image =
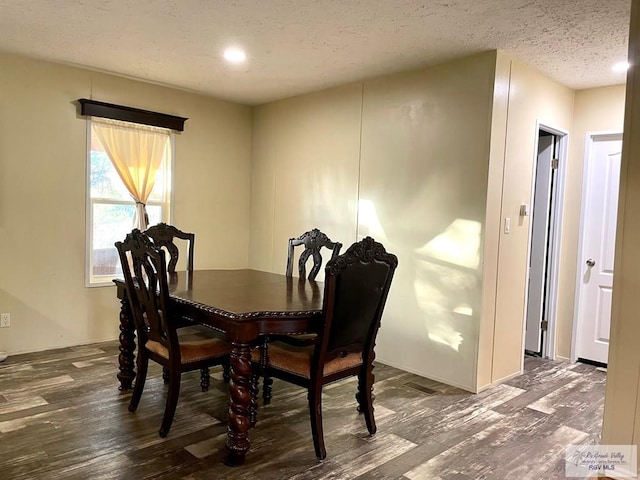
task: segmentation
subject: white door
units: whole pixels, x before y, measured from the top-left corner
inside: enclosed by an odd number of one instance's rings
[[[582,247],[578,262],[579,294],[576,347],[576,357],[607,364],[610,327],[616,225],[622,141],[622,134],[592,135],[585,166],[585,193],[583,197],[582,236]]]
[[[530,256],[525,341],[525,350],[537,353],[542,353],[542,334],[541,325],[544,315],[544,304],[547,273],[551,198],[552,163],[554,150],[555,135],[541,134],[538,140],[538,151],[534,191],[534,200],[532,208],[532,235]]]

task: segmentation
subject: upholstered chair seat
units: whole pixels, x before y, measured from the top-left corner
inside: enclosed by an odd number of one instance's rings
[[[181,364],[185,365],[205,360],[212,356],[221,356],[227,354],[231,348],[230,344],[220,339],[215,338],[210,340],[191,341],[181,342],[179,344]],[[148,340],[145,345],[148,350],[164,358],[169,359],[169,349],[160,343],[153,340]]]
[[[269,352],[269,367],[276,368],[308,379],[311,375],[310,366],[315,347],[314,346],[300,347],[296,347],[284,342],[276,341],[270,343]],[[362,352],[344,352],[343,356],[339,356],[326,362],[323,369],[323,376],[328,376],[353,368],[358,367],[362,365]],[[255,349],[252,352],[252,358],[254,362],[260,362],[260,352]]]

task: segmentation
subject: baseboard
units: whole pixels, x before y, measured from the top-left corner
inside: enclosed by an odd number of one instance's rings
[[[579,357],[577,360],[577,362],[602,368],[607,368],[607,364],[605,363]]]
[[[477,393],[479,393],[488,389],[495,386],[499,385],[519,376],[523,374],[522,373],[521,371],[506,376],[502,378],[492,382],[477,389]]]
[[[458,384],[449,380],[433,375],[426,375],[423,373],[383,359],[382,360],[376,359],[376,362],[382,364],[390,366],[422,377],[441,382],[442,383],[459,388],[468,392],[477,394],[494,386],[501,384],[519,376],[522,375],[522,371],[519,371],[504,377],[496,381],[475,389],[467,385]]]
[[[426,378],[440,382],[444,384],[456,387],[471,393],[479,393],[476,391],[468,385],[458,384],[447,379],[436,376],[430,374],[426,375],[422,372],[417,371],[395,363],[382,359],[376,359],[375,362],[389,366],[410,373],[417,375],[421,377]]]
[[[114,337],[108,337],[100,339],[89,340],[83,341],[80,343],[58,343],[46,346],[46,348],[30,349],[23,350],[17,351],[8,351],[6,352],[10,357],[27,354],[44,352],[46,351],[63,349],[66,348],[81,347],[89,345],[118,341],[118,336]]]

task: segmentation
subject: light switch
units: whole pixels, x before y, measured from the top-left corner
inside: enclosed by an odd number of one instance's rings
[[[509,217],[506,217],[504,220],[504,232],[505,234],[509,234],[510,232],[510,223],[511,221]]]

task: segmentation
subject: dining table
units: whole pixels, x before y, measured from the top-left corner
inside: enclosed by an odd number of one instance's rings
[[[212,269],[205,270],[181,271],[169,274],[170,307],[175,314],[191,322],[207,326],[223,334],[232,347],[230,355],[231,376],[229,386],[228,430],[224,463],[233,466],[242,465],[250,446],[249,433],[257,407],[257,392],[251,392],[251,377],[252,373],[251,350],[262,336],[280,334],[317,333],[321,327],[322,315],[323,283],[256,270],[246,269],[232,270]],[[125,391],[131,389],[135,376],[135,359],[136,341],[135,326],[129,306],[124,279],[116,279],[117,296],[120,301],[119,370],[117,377],[120,383],[119,389]]]

